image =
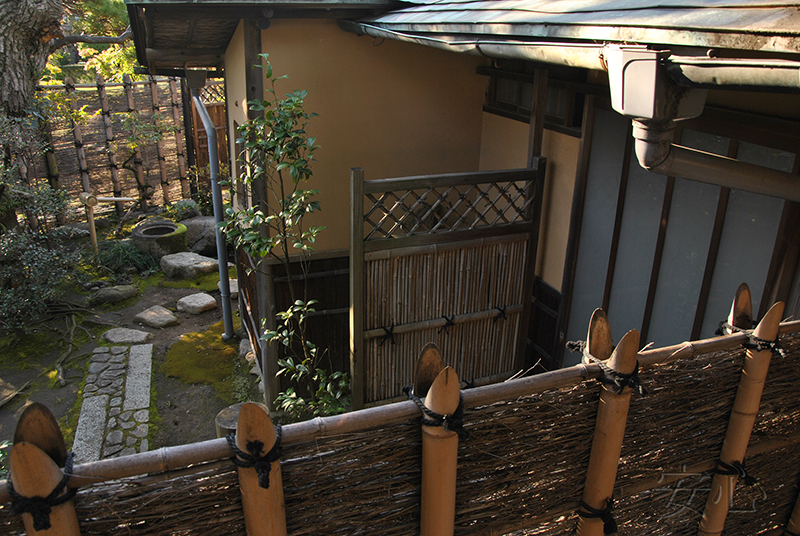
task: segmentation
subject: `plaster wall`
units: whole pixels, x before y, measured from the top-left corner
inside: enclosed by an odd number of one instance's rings
[[[546,181],[542,209],[542,218],[537,259],[536,274],[553,287],[560,291],[568,237],[572,199],[579,154],[580,139],[545,129],[542,152],[547,159]],[[505,118],[494,114],[484,113],[480,159],[480,170],[521,168],[527,166],[529,124]]]
[[[240,23],[232,38],[225,55],[224,64],[226,83],[226,96],[228,120],[228,137],[231,174],[236,173],[236,164],[237,152],[235,148],[235,141],[237,137],[235,125],[242,125],[247,120],[246,101],[246,86],[244,56],[244,39],[242,27],[242,23]]]
[[[307,225],[326,225],[316,245],[317,252],[349,249],[349,184],[351,167],[363,167],[367,179],[478,170],[482,113],[486,79],[474,73],[482,59],[400,42],[375,40],[342,31],[333,20],[307,19],[274,19],[269,29],[262,31],[262,50],[268,54],[275,75],[288,75],[288,80],[277,81],[276,92],[279,96],[297,89],[307,89],[306,110],[320,115],[311,120],[309,132],[320,146],[312,168],[314,175],[306,187],[320,190],[319,200],[322,210],[318,217],[311,217]],[[244,50],[240,27],[236,32],[226,55],[230,119],[244,116],[244,66],[241,60]]]

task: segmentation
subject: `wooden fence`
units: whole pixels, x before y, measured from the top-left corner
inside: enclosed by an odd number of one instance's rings
[[[77,198],[81,192],[89,191],[99,196],[131,197],[139,199],[144,194],[151,204],[161,205],[190,197],[188,167],[194,162],[191,131],[188,137],[185,130],[184,105],[187,101],[180,87],[180,80],[149,77],[147,81],[133,82],[126,76],[123,83],[107,83],[98,75],[95,84],[74,84],[69,77],[64,85],[41,87],[42,92],[66,95],[70,106],[75,110],[83,109],[89,116],[85,122],[73,122],[68,116],[51,118],[46,126],[53,158],[41,158],[35,162],[33,173],[41,177],[48,177],[51,184],[67,191],[73,206],[78,206]],[[149,142],[145,148],[132,154],[125,145],[130,134],[124,127],[122,119],[135,110],[146,121],[156,112],[164,118],[161,140]],[[213,84],[204,89],[205,98],[211,98],[219,92],[217,85]],[[117,202],[116,211],[122,212],[122,204]],[[82,217],[82,211],[73,213],[73,217]]]
[[[474,380],[511,373],[523,366],[533,281],[545,163],[541,157],[529,169],[373,180],[364,180],[363,170],[353,170],[351,181],[351,365],[354,407],[400,396],[402,387],[412,381],[413,361],[408,348],[419,348],[428,341],[436,342],[467,379]]]
[[[256,485],[257,469],[237,467],[227,459],[235,452],[224,438],[74,466],[67,487],[80,487],[74,499],[54,508],[50,520],[70,519],[46,534],[222,535],[265,534],[403,535],[414,534],[601,534],[614,523],[620,534],[686,535],[708,534],[781,536],[799,531],[798,482],[800,475],[800,337],[800,321],[780,323],[783,306],[777,303],[753,331],[732,314],[733,335],[637,352],[638,335],[633,329],[614,349],[603,313],[597,311],[590,324],[585,363],[573,367],[460,391],[455,371],[441,362],[434,348],[427,346],[418,359],[413,391],[425,397],[281,427],[280,440],[264,411],[253,405],[242,410],[235,443],[244,452],[248,441],[261,440],[264,454],[279,440],[283,451],[269,466],[269,489]],[[16,492],[33,493],[24,464],[49,467],[51,482],[37,491],[45,496],[61,478],[64,453],[45,444],[61,436],[36,409],[21,418],[10,457]],[[7,482],[0,482],[0,533],[20,535],[31,516],[10,514]],[[422,426],[419,403],[447,419],[447,428]],[[639,394],[630,372],[636,369],[647,393]],[[462,428],[457,420],[459,399],[464,410]],[[459,439],[459,428],[469,435]]]

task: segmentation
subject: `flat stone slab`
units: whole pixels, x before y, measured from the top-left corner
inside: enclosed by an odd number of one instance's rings
[[[137,345],[131,346],[128,361],[128,369],[125,387],[125,395],[123,405],[123,411],[146,409],[150,408],[150,391],[153,345],[151,344]]]
[[[231,299],[238,299],[238,290],[239,292],[238,283],[238,279],[229,279],[229,285],[230,295]],[[220,280],[217,285],[221,293],[222,289],[222,283]]]
[[[177,303],[177,309],[180,311],[196,315],[206,311],[215,309],[217,306],[216,300],[208,294],[204,293],[197,293],[180,299]]]
[[[161,268],[168,278],[190,279],[202,273],[210,273],[218,270],[218,264],[217,260],[191,252],[182,252],[163,256],[160,261]]]
[[[155,328],[162,328],[179,324],[179,321],[177,317],[173,315],[171,311],[159,305],[156,305],[134,316],[134,322],[142,323]]]
[[[135,285],[122,285],[118,286],[103,288],[97,291],[91,296],[90,301],[95,304],[115,303],[121,301],[134,297],[138,294],[139,290]]]
[[[140,344],[147,341],[153,337],[152,333],[126,328],[114,328],[103,333],[102,338],[103,338],[113,344]]]
[[[106,411],[108,403],[108,395],[99,395],[85,398],[82,403],[81,410],[73,444],[73,452],[76,463],[85,463],[99,460],[104,440],[107,416]]]

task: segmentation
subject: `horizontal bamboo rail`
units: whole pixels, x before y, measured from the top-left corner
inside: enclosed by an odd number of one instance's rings
[[[69,485],[75,487],[151,473],[160,473],[182,469],[190,465],[201,464],[230,458],[233,454],[225,439],[214,439],[196,443],[162,448],[119,458],[112,458],[75,466]],[[287,446],[400,422],[420,416],[420,410],[413,401],[405,401],[287,425],[283,427],[282,444]],[[592,364],[580,364],[571,367],[500,383],[468,389],[463,392],[464,408],[473,407],[575,385],[585,380],[603,376],[600,366]],[[639,354],[640,369],[712,352],[737,348],[747,339],[746,334],[735,334],[645,351]],[[779,334],[800,333],[800,321],[782,322]],[[0,482],[0,504],[10,501],[6,480]],[[578,505],[565,505],[565,512],[574,511]],[[752,455],[749,448],[747,456]]]
[[[392,334],[399,334],[430,329],[440,328],[448,325],[448,320],[442,317],[435,319],[398,325],[395,325],[392,329]],[[476,321],[496,317],[499,313],[497,308],[494,309],[458,315],[454,315],[451,319],[452,324],[457,324]],[[364,331],[364,340],[367,340],[387,335],[387,332],[382,328],[378,328]],[[512,314],[522,312],[525,306],[521,304],[516,304],[507,307],[502,311],[506,314]]]

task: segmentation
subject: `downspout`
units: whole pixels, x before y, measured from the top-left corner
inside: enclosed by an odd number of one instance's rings
[[[230,340],[234,335],[230,296],[230,289],[228,272],[227,251],[225,240],[221,232],[219,224],[224,222],[223,211],[222,193],[219,183],[219,160],[217,142],[216,129],[200,97],[200,91],[205,84],[206,75],[205,71],[198,71],[186,70],[186,79],[191,89],[192,99],[203,124],[207,137],[214,217],[215,221],[216,242],[220,280],[220,289],[223,312],[224,330],[222,337],[224,341]]]
[[[707,90],[678,87],[667,74],[664,65],[665,53],[651,50],[641,46],[606,46],[604,52],[608,67],[612,106],[618,112],[632,119],[637,159],[642,167],[653,172],[723,186],[794,201],[800,201],[800,178],[792,174],[681,146],[672,143],[677,121],[700,116],[704,107]]]

